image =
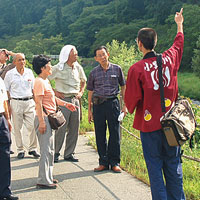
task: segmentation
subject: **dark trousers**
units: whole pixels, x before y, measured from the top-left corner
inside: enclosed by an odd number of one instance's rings
[[[168,145],[166,138],[162,130],[151,132],[141,132],[141,137],[143,152],[147,167],[150,181],[152,197],[153,200],[185,200],[183,189],[183,178],[181,160],[180,151],[181,151],[180,147],[172,147]],[[164,175],[165,181],[162,179]]]
[[[2,116],[1,118],[0,116],[0,197],[5,197],[10,195],[11,193],[10,187],[11,177],[10,157],[10,135],[6,119]]]
[[[110,99],[106,101],[99,105],[93,105],[93,114],[95,129],[96,140],[97,148],[99,156],[99,164],[102,165],[106,166],[110,165],[112,166],[119,165],[120,161],[120,124],[118,120],[118,117],[120,113],[120,109],[119,100],[116,98],[112,99]],[[108,143],[107,140],[106,135],[107,125],[109,130],[109,134]]]

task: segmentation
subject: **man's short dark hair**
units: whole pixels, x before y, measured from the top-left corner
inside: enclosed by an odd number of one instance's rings
[[[151,28],[143,28],[139,30],[137,38],[139,42],[140,41],[141,41],[143,45],[146,48],[144,49],[150,50],[154,49],[157,43],[157,34],[155,30]]]
[[[106,47],[104,46],[101,46],[97,47],[94,51],[94,56],[96,56],[96,52],[99,50],[105,49],[105,50],[108,54],[108,51]]]
[[[51,61],[51,58],[45,55],[41,55],[43,54],[36,56],[33,58],[32,66],[33,64],[33,69],[38,76],[42,71],[41,70],[42,67],[45,67],[46,64]]]

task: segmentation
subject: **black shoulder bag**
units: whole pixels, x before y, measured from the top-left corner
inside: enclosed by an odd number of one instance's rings
[[[65,124],[66,120],[59,106],[56,105],[56,111],[53,113],[47,114],[47,112],[45,108],[43,106],[43,109],[48,118],[50,125],[53,130],[56,130]]]

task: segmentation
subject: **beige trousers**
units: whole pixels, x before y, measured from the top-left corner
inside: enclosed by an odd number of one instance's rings
[[[34,127],[35,111],[35,103],[33,99],[27,100],[28,101],[17,100],[11,99],[10,103],[12,115],[13,126],[16,144],[18,153],[26,151],[25,150],[23,140],[22,128],[24,125],[26,129],[23,129],[28,131],[30,142],[28,146],[28,151],[31,151],[36,150],[37,146],[37,140],[35,131]]]

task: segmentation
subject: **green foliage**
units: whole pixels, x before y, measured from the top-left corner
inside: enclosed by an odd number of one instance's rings
[[[197,41],[199,36],[200,18],[200,5],[183,4],[184,11],[184,33],[185,37],[184,42],[184,48],[182,61],[181,66],[181,70],[184,70],[191,71],[191,65],[193,54],[193,49],[194,49],[196,45],[196,41]],[[160,40],[162,40],[162,46],[160,46],[160,50],[163,51],[165,50],[172,45],[174,37],[175,37],[176,29],[177,31],[176,25],[174,22],[174,12],[173,14],[169,16],[166,20],[166,25],[164,27],[165,34],[162,34]]]
[[[33,53],[31,51],[31,45],[29,40],[21,40],[23,41],[19,41],[16,45],[16,48],[15,46],[14,52],[23,52],[28,60],[31,60],[32,56],[33,58]]]
[[[136,175],[138,179],[139,179],[148,184],[149,184],[149,182],[147,170],[145,163],[145,160],[144,160],[142,148],[141,141],[133,138],[134,137],[124,131],[122,132],[121,147],[121,159],[120,166],[133,175]],[[135,133],[133,134],[138,134],[138,131],[131,129],[130,130]]]
[[[178,73],[178,81],[179,91],[180,95],[182,95],[193,99],[200,100],[200,85],[196,83],[200,83],[200,79],[197,75],[193,73],[186,72],[184,73]]]
[[[94,131],[94,127],[93,123],[91,124],[89,124],[88,119],[87,115],[88,117],[88,111],[83,105],[82,107],[82,119],[80,123],[81,128],[80,130],[80,134],[83,134],[90,131]]]
[[[192,104],[192,107],[196,117],[196,122],[198,126],[196,127],[193,139],[192,144],[193,145],[195,149],[200,149],[200,126],[199,128],[200,122],[200,107],[198,105]],[[200,155],[200,153],[198,156],[199,159]]]
[[[121,43],[115,40],[113,40],[111,44],[107,43],[107,45],[106,45],[110,54],[109,61],[116,64],[120,65],[122,68],[123,73],[124,71],[125,76],[127,76],[128,71],[131,65],[141,59],[141,54],[138,54],[138,53],[135,48],[135,45],[133,45],[128,48],[127,44],[125,42]]]
[[[135,39],[137,36],[138,30],[143,27],[150,26],[152,26],[153,22],[152,18],[144,21],[145,20],[137,19],[139,20],[134,20],[129,23],[130,24],[121,23],[112,25],[105,28],[101,28],[100,31],[97,32],[95,36],[96,39],[90,49],[90,51],[91,51],[89,55],[91,55],[94,49],[98,46],[104,45],[108,43],[112,42],[112,40],[116,40],[120,42],[121,43],[124,41],[128,44],[130,45],[135,44]]]
[[[196,42],[198,39],[199,35],[200,19],[200,6],[196,5],[184,5],[184,9],[187,11],[184,15],[184,26],[185,40],[183,57],[182,61],[184,68],[184,69],[188,69],[191,70],[191,65],[193,54],[193,50],[196,46]]]
[[[36,34],[38,35],[33,36],[31,40],[22,40],[18,42],[17,42],[14,52],[23,52],[28,60],[31,61],[32,61],[33,55],[45,54],[48,55],[50,54],[55,55],[59,54],[61,49],[63,46],[63,39],[61,35],[53,36],[52,36],[49,38],[44,38],[42,34],[40,33]]]
[[[194,55],[192,59],[192,67],[194,71],[197,75],[199,78],[200,76],[200,34],[199,37],[196,43],[196,49],[194,49]]]
[[[146,0],[103,0],[99,1],[95,0],[37,0],[31,1],[23,0],[19,1],[9,0],[4,1],[0,0],[0,10],[1,14],[0,25],[0,46],[10,50],[19,49],[22,40],[33,41],[28,49],[23,41],[22,43],[22,50],[25,50],[29,56],[30,52],[34,54],[44,53],[54,54],[65,44],[72,44],[76,46],[81,56],[91,57],[93,51],[97,46],[106,44],[116,40],[121,43],[124,41],[130,46],[134,43],[138,30],[143,27],[151,27],[157,30],[158,34],[158,43],[156,51],[161,52],[169,48],[172,43],[176,33],[176,25],[174,21],[174,16],[175,12],[180,10],[181,7],[184,7],[184,27],[185,39],[184,52],[181,69],[190,70],[193,53],[198,55],[194,49],[199,36],[200,16],[200,1],[194,0],[154,0],[150,1]],[[54,44],[48,41],[59,37],[57,36],[62,36],[62,41],[59,40]],[[43,41],[47,39],[47,44]],[[35,35],[35,41],[32,40]],[[38,44],[40,40],[41,44]]]

